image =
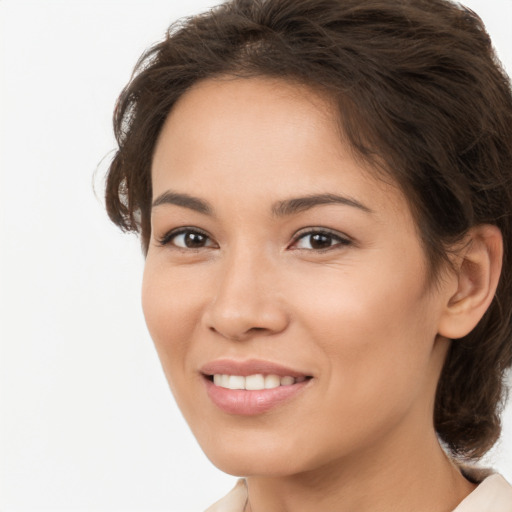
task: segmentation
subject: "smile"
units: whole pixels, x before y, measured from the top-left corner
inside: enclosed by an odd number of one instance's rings
[[[313,377],[292,369],[268,361],[252,360],[246,361],[218,360],[205,365],[201,370],[208,397],[214,405],[222,411],[231,415],[251,416],[261,414],[289,402],[308,387]]]
[[[234,390],[249,390],[254,391],[266,389],[273,389],[282,386],[290,386],[307,379],[303,376],[296,378],[292,376],[281,376],[274,374],[265,375],[261,374],[255,374],[246,376],[223,374],[216,374],[212,376],[214,385],[224,388]]]

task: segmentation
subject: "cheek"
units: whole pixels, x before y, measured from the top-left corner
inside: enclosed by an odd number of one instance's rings
[[[413,399],[425,383],[432,349],[436,334],[435,312],[426,292],[424,283],[416,278],[412,279],[408,268],[400,272],[375,272],[366,274],[346,272],[304,281],[304,290],[294,290],[296,308],[303,313],[295,315],[322,352],[330,373],[328,381],[331,388],[351,391],[341,396],[356,408],[365,403],[378,408],[384,396],[393,397],[394,402]]]
[[[146,265],[144,272],[142,288],[142,306],[148,330],[152,338],[168,381],[172,389],[174,379],[184,374],[184,371],[191,335],[197,325],[197,316],[194,312],[198,307],[197,298],[200,292],[194,288],[194,281],[183,281],[177,273],[158,268],[149,261]]]
[[[301,294],[303,312],[308,310],[303,326],[321,351],[326,371],[319,383],[323,400],[311,415],[319,419],[317,428],[323,431],[326,439],[324,455],[337,450],[348,453],[358,447],[370,445],[385,433],[393,431],[405,418],[422,418],[417,424],[428,425],[431,400],[424,400],[436,391],[431,379],[431,356],[435,333],[428,320],[427,305],[419,290],[412,290],[395,281],[392,295],[375,282],[373,288],[341,286],[325,287],[322,294]]]

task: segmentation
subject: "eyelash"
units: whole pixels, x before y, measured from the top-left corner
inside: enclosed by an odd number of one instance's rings
[[[200,235],[204,237],[210,241],[211,239],[207,233],[197,228],[185,227],[172,230],[157,240],[158,244],[161,246],[165,246],[170,245],[173,240],[180,235],[185,234],[193,234]],[[193,250],[201,249],[204,247],[196,248],[190,248],[186,247],[174,246],[178,249],[185,250]]]
[[[297,244],[298,241],[309,236],[320,235],[324,236],[332,240],[338,242],[333,244],[326,248],[314,249],[297,248],[293,250],[304,250],[309,251],[324,252],[335,249],[340,247],[344,247],[348,246],[352,244],[352,242],[349,238],[338,233],[324,228],[310,228],[306,231],[300,233],[295,236],[291,245],[292,247]]]
[[[292,243],[289,247],[293,248],[300,240],[309,236],[320,235],[337,242],[326,248],[311,249],[301,248],[296,248],[292,250],[302,250],[320,252],[324,252],[341,247],[352,245],[352,241],[348,238],[330,230],[323,228],[309,228],[308,231],[302,232],[296,235],[293,239]],[[190,234],[200,235],[211,241],[212,240],[207,233],[196,228],[184,227],[169,232],[157,240],[158,244],[161,246],[166,246],[171,244],[179,235]],[[197,248],[185,247],[174,245],[174,248],[185,251],[192,251],[210,247],[211,246],[202,246]]]

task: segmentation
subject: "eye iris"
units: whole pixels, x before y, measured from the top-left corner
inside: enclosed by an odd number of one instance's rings
[[[312,248],[317,249],[321,249],[330,247],[332,244],[332,237],[328,235],[324,234],[312,234],[314,235],[310,235],[310,243]]]
[[[189,232],[185,234],[184,238],[184,242],[187,248],[197,248],[202,247],[205,245],[206,241],[206,236],[200,233],[190,232]]]

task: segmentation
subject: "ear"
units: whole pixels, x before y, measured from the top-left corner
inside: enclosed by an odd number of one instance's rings
[[[454,263],[455,271],[456,290],[448,293],[449,297],[441,316],[439,326],[438,333],[446,338],[457,339],[469,334],[478,323],[492,302],[498,283],[501,271],[503,252],[503,241],[500,229],[493,225],[482,224],[474,227],[468,233],[463,246],[456,254]]]

